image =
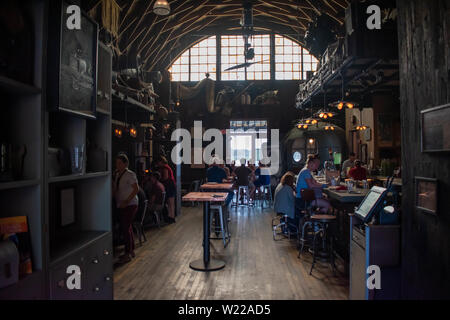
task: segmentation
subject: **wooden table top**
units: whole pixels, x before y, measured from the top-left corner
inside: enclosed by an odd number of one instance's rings
[[[228,193],[203,192],[192,192],[185,195],[182,199],[182,201],[191,202],[195,201],[198,202],[223,202],[227,199]]]
[[[323,191],[331,198],[343,203],[360,203],[368,193],[371,189],[366,189],[354,188],[354,189],[357,193],[353,192],[351,193],[346,190],[344,191],[339,191],[328,188],[323,189]]]
[[[215,183],[209,184],[211,183],[208,183],[201,185],[200,189],[211,190],[219,190],[217,189],[224,190],[231,190],[233,186],[233,184],[231,183]]]

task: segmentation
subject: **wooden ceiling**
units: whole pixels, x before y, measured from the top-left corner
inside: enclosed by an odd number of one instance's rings
[[[160,70],[167,67],[179,54],[196,42],[211,34],[237,32],[241,29],[240,24],[243,8],[243,0],[169,0],[172,12],[167,16],[156,16],[152,11],[155,0],[114,0],[121,7],[118,37],[112,44],[122,53],[131,54],[140,54],[147,70]],[[317,15],[327,14],[339,23],[343,25],[344,17],[344,10],[350,1],[346,0],[253,0],[253,6],[255,31],[266,32],[274,32],[288,36],[301,42],[309,23]],[[100,2],[109,0],[88,0],[83,7],[88,11]]]

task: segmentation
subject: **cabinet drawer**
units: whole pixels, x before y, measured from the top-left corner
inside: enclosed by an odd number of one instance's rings
[[[50,298],[57,300],[70,300],[74,299],[76,300],[83,299],[83,293],[85,285],[86,285],[84,267],[84,259],[81,254],[74,254],[50,269]],[[72,275],[67,273],[67,268],[72,265],[80,266],[81,272],[81,290],[76,289],[70,290],[67,286],[67,279]]]
[[[85,268],[87,273],[86,282],[86,291],[87,299],[112,299],[113,266],[112,243],[112,236],[110,234],[100,239],[90,246],[86,253]]]

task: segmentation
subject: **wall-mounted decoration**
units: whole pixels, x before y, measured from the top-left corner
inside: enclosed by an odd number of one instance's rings
[[[372,132],[370,128],[366,128],[363,132],[364,140],[367,142],[371,141],[372,137]]]
[[[96,111],[97,91],[97,73],[98,29],[97,23],[90,18],[83,12],[81,16],[81,30],[67,28],[66,20],[70,16],[66,13],[68,4],[62,2],[52,6],[52,10],[49,29],[49,47],[48,94],[49,103],[52,110],[69,112],[86,117],[95,118]]]
[[[429,178],[415,177],[416,187],[416,208],[426,213],[430,213],[435,215],[437,214],[438,190],[438,180]]]
[[[368,164],[368,145],[366,144],[361,144],[360,147],[360,159],[363,164]]]
[[[393,143],[393,118],[391,114],[379,114],[378,117],[377,135],[378,145],[380,147],[392,147]]]
[[[424,110],[421,113],[421,128],[422,152],[450,152],[450,104],[448,104]]]

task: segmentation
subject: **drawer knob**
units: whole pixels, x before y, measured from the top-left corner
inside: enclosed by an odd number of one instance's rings
[[[95,258],[95,259],[92,260],[93,265],[94,264],[98,264],[99,262],[99,260]]]
[[[111,277],[110,276],[106,276],[105,279],[107,281],[111,281]]]
[[[95,292],[99,292],[100,290],[100,289],[97,285],[94,289]]]
[[[104,251],[104,255],[109,255],[109,251],[105,249]]]

